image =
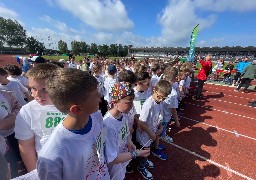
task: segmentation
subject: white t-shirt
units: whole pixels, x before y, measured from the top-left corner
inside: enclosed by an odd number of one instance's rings
[[[162,77],[159,77],[155,74],[153,74],[151,78],[151,83],[152,87],[155,87],[158,82],[161,78]]]
[[[134,105],[130,111],[129,111],[127,115],[128,115],[128,120],[130,129],[131,128],[133,128],[134,120],[134,118],[137,113]]]
[[[84,134],[77,134],[70,131],[63,126],[63,123],[60,123],[54,130],[52,134],[40,152],[38,157],[37,168],[40,179],[51,179],[76,180],[85,179],[94,180],[98,179],[109,180],[109,175],[104,155],[104,135],[102,125],[103,122],[101,113],[98,110],[97,114],[91,115],[91,128],[88,133]]]
[[[69,63],[68,65],[68,69],[69,68],[77,69],[77,64],[75,63]]]
[[[28,78],[24,76],[18,76],[14,78],[10,76],[6,78],[11,81],[17,81],[23,85],[24,87],[28,87]]]
[[[180,95],[179,84],[180,83],[177,82],[173,83],[172,88],[176,90],[177,94],[177,99],[179,99]]]
[[[18,101],[22,107],[24,105],[27,103],[24,99],[24,93],[27,93],[28,91],[29,90],[20,83],[16,81],[9,81],[8,84],[4,85],[0,85],[0,89],[3,90],[5,90],[12,91],[13,96],[15,96]]]
[[[11,179],[12,180],[40,180],[38,176],[37,169],[34,170],[24,175]]]
[[[45,143],[49,137],[53,130],[66,116],[67,115],[61,112],[53,105],[47,105],[43,106],[39,104],[35,99],[22,107],[20,111],[16,117],[15,124],[15,137],[20,140],[26,140],[31,138],[35,135],[35,147],[37,152],[41,150],[42,147]]]
[[[128,163],[128,162],[121,163],[117,164],[109,164],[110,163],[117,157],[119,153],[126,152],[128,152],[128,148],[126,147],[127,141],[128,136],[129,138],[129,131],[128,118],[127,114],[122,113],[122,120],[118,120],[115,118],[108,112],[104,117],[103,122],[103,124],[106,129],[106,146],[105,150],[106,158],[108,165],[109,174],[111,179],[115,177],[114,179],[119,180],[124,179],[126,171],[126,168],[125,168]]]
[[[171,95],[170,93],[167,98],[164,100],[163,105],[163,121],[165,122],[169,122],[169,121],[171,117],[171,110],[169,109],[174,108],[176,108],[174,109],[178,108],[178,100],[177,95],[178,97],[176,86],[176,84],[173,84],[172,87]]]
[[[109,94],[111,93],[112,89],[113,86],[115,86],[113,85],[117,83],[117,79],[115,77],[114,79],[108,76],[109,77],[106,77],[104,84],[105,91],[105,95],[104,98],[108,103],[110,102],[110,98]]]
[[[145,102],[142,107],[142,108],[139,120],[146,123],[146,124],[151,131],[155,133],[157,131],[162,119],[160,118],[163,117],[163,107],[162,103],[158,104],[156,103],[152,97],[151,95]],[[150,139],[150,137],[145,131],[141,131],[137,129],[136,134],[136,138],[138,143],[140,143],[140,145],[145,147],[149,147],[151,143],[147,141],[151,140]]]
[[[5,118],[8,114],[7,107],[5,106],[9,106],[9,105],[7,101],[2,95],[1,93],[0,96],[0,120]]]
[[[136,87],[134,87],[134,91],[135,97],[133,102],[134,104],[135,110],[136,108],[136,113],[139,114],[141,113],[141,110],[143,105],[147,98],[151,96],[152,94],[151,88],[148,88],[148,90],[143,92],[140,92],[136,90]]]
[[[4,94],[0,93],[0,113],[1,115],[0,122],[2,118],[3,120],[10,112],[11,114],[11,109],[10,105],[8,101],[3,95]],[[4,137],[6,137],[12,134],[13,132],[14,134],[14,127],[8,130],[0,130],[0,135]]]
[[[191,77],[189,76],[186,77],[185,85],[183,85],[187,88],[189,88],[191,83]]]
[[[180,79],[179,86],[180,86],[184,87],[185,81],[185,79],[181,80]]]
[[[104,96],[105,92],[104,84],[104,80],[103,76],[99,75],[101,76],[93,76],[97,79],[98,83],[98,91],[102,98]]]

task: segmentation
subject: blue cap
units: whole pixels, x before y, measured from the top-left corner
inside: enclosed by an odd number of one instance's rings
[[[111,73],[109,72],[113,73],[116,73],[117,71],[116,66],[114,64],[110,64],[108,67],[108,72]]]

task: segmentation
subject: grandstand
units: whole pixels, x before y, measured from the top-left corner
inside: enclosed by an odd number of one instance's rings
[[[228,47],[230,46],[226,46],[224,47],[196,47],[195,51],[196,49],[195,55],[199,54],[204,55],[208,53],[212,54],[214,58],[218,58],[220,57],[226,59],[234,59],[238,57],[238,58],[242,56],[246,56],[252,59],[256,57],[256,47],[252,46],[244,47],[238,46]],[[129,46],[128,52],[128,56],[133,56],[137,58],[142,57],[150,57],[165,58],[172,57],[177,55],[182,57],[186,57],[188,53],[189,49],[189,47],[138,47],[140,48],[136,47]]]

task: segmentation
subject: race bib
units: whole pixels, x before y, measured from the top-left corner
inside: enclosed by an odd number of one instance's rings
[[[141,100],[137,101],[134,101],[134,106],[138,115],[139,113],[140,115],[142,107],[145,101],[146,100]]]
[[[96,145],[97,155],[100,162],[100,163],[104,163],[104,152],[105,142],[106,130],[104,127],[100,132],[96,138]]]
[[[126,140],[129,134],[130,134],[129,125],[127,121],[125,121],[125,122],[121,129],[119,133],[119,141],[121,146],[123,143],[126,143]]]
[[[10,107],[8,103],[5,101],[0,101],[0,106],[8,112],[11,113]]]
[[[43,136],[46,136],[51,134],[53,130],[66,116],[66,114],[58,111],[52,112],[54,111],[41,111],[40,116],[40,121],[43,134]]]

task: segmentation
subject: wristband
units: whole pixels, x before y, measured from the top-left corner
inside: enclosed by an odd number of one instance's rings
[[[138,154],[136,150],[132,150],[134,151],[130,152],[132,157],[132,159],[136,159],[138,156]]]

